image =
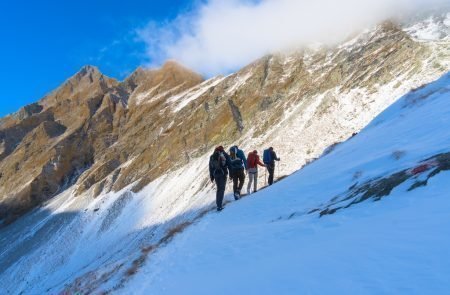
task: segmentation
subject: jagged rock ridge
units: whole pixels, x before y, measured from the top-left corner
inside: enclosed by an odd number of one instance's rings
[[[172,62],[168,62],[161,69],[150,71],[139,69],[122,83],[101,74],[97,68],[90,66],[84,67],[60,87],[37,103],[25,107],[17,113],[2,120],[0,127],[0,161],[1,176],[0,181],[0,216],[6,223],[73,184],[83,172],[83,187],[89,188],[92,182],[96,183],[113,171],[128,158],[126,150],[114,155],[114,159],[101,160],[106,151],[118,141],[119,135],[127,132],[126,123],[134,107],[129,108],[128,103],[134,104],[134,90],[155,85],[172,89],[178,87],[180,92],[202,81],[201,77]],[[89,177],[90,170],[96,171],[97,177]],[[101,165],[95,165],[100,161]]]
[[[204,82],[199,75],[173,62],[168,62],[159,70],[138,69],[122,83],[107,77],[94,67],[86,66],[56,90],[37,103],[24,108],[16,114],[2,120],[0,135],[1,144],[0,189],[2,207],[0,219],[13,219],[77,181],[77,195],[92,188],[95,196],[104,191],[119,190],[138,180],[134,192],[168,171],[184,165],[192,158],[203,154],[219,143],[240,140],[243,134],[252,137],[267,136],[266,130],[294,117],[287,118],[286,110],[296,108],[299,115],[315,106],[314,117],[304,122],[306,129],[316,132],[315,124],[322,124],[318,118],[334,112],[333,108],[341,104],[341,96],[353,92],[356,100],[358,95],[367,97],[378,90],[379,86],[397,80],[397,88],[401,87],[402,80],[410,80],[427,70],[433,77],[449,68],[436,56],[439,51],[421,42],[417,42],[391,22],[336,48],[270,55],[259,60],[230,76],[214,78]],[[309,141],[309,147],[304,147],[311,155],[320,153],[314,142]],[[335,128],[343,129],[347,127],[330,124],[322,135],[333,133]],[[358,124],[344,133],[349,134],[363,127]],[[295,153],[293,149],[294,155],[305,159],[308,155]],[[340,133],[334,141],[346,138]],[[55,128],[65,132],[47,132]],[[389,103],[382,103],[379,111]],[[365,106],[364,102],[359,111],[364,111]],[[295,167],[288,167],[289,173]]]

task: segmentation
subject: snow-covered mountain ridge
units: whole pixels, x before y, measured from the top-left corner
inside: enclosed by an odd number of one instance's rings
[[[338,146],[327,155],[271,187],[231,205],[222,213],[208,215],[185,231],[170,244],[155,251],[139,273],[118,293],[191,294],[209,294],[213,289],[216,294],[244,293],[249,294],[324,294],[337,292],[347,294],[446,294],[450,285],[449,220],[450,201],[448,197],[450,171],[450,72],[439,80],[406,95],[379,116],[359,134]]]
[[[57,293],[62,290],[86,293],[121,290],[156,249],[167,244],[178,231],[210,210],[214,201],[214,190],[208,179],[206,166],[211,149],[216,145],[237,143],[247,151],[273,145],[283,159],[278,176],[290,174],[334,144],[345,140],[365,126],[396,99],[412,89],[431,81],[450,70],[449,43],[445,39],[420,41],[412,38],[408,32],[390,22],[364,33],[336,48],[327,48],[269,55],[226,77],[216,77],[206,81],[191,71],[171,62],[159,70],[138,70],[123,82],[107,78],[94,67],[86,67],[54,92],[36,104],[0,121],[0,218],[4,224],[17,220],[0,230],[0,277],[6,293]],[[310,209],[328,210],[336,207],[315,203]],[[42,206],[27,214],[34,206]]]

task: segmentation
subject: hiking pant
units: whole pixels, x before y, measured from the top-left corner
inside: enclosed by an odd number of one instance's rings
[[[258,173],[257,171],[255,172],[248,172],[249,179],[248,183],[247,188],[248,193],[250,193],[250,189],[253,181],[254,185],[254,189],[253,192],[256,192],[257,190],[257,185]]]
[[[234,193],[239,193],[239,196],[244,185],[245,177],[244,169],[239,169],[241,170],[233,171],[232,175],[233,183],[233,189]]]
[[[217,189],[216,196],[216,202],[217,208],[221,208],[223,202],[226,184],[226,181],[227,175],[220,175],[214,177]]]
[[[275,167],[274,165],[272,166],[268,166],[267,168],[269,175],[268,180],[268,184],[271,185],[272,185],[274,180],[274,175]]]

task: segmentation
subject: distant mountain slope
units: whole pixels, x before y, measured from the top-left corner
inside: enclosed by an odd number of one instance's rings
[[[6,224],[76,183],[76,196],[87,192],[95,196],[112,191],[118,191],[134,182],[135,193],[168,171],[172,171],[209,152],[215,144],[237,142],[249,148],[266,144],[278,145],[282,152],[299,160],[283,162],[282,173],[288,174],[296,170],[309,159],[317,156],[328,146],[346,138],[366,125],[372,118],[405,92],[437,77],[449,69],[448,41],[439,39],[424,41],[411,39],[410,34],[392,23],[386,23],[336,48],[322,48],[267,56],[227,77],[216,77],[204,82],[200,76],[174,62],[169,62],[158,70],[139,69],[123,82],[118,82],[103,75],[95,67],[87,66],[57,89],[37,103],[26,107],[16,114],[0,121],[0,218]]]
[[[38,102],[21,110],[17,113],[0,121],[0,172],[0,220],[9,223],[22,214],[68,188],[78,180],[83,181],[80,192],[101,181],[109,174],[116,171],[120,165],[128,159],[131,147],[114,148],[114,144],[125,134],[131,137],[136,137],[133,128],[140,125],[136,120],[142,122],[143,117],[133,117],[139,110],[133,111],[136,106],[134,91],[146,92],[148,87],[154,90],[153,95],[170,90],[172,94],[176,94],[197,84],[203,80],[200,76],[172,62],[168,62],[161,69],[144,71],[139,69],[122,83],[102,75],[96,67],[86,66],[57,89]],[[148,134],[140,133],[143,144]],[[106,158],[104,154],[112,154],[111,158]],[[147,108],[147,116],[153,114]],[[145,122],[147,126],[156,122]],[[90,176],[94,170],[95,176]]]
[[[229,206],[219,214],[210,214],[186,230],[170,244],[151,253],[149,260],[136,277],[125,286],[120,293],[148,294],[210,294],[212,290],[216,294],[325,294],[329,293],[358,294],[394,293],[399,294],[446,294],[450,285],[450,255],[448,250],[450,246],[450,201],[448,197],[450,172],[450,72],[437,81],[409,93],[380,115],[358,135],[337,147],[329,154],[275,185]]]
[[[208,178],[207,161],[214,146],[238,144],[247,151],[273,145],[282,158],[277,177],[291,174],[335,144],[351,137],[399,97],[413,89],[435,79],[450,70],[449,43],[444,39],[420,40],[412,37],[408,30],[391,23],[385,23],[334,48],[317,48],[269,55],[226,77],[215,77],[205,81],[197,74],[173,62],[169,62],[158,70],[139,69],[122,83],[106,77],[93,67],[86,67],[44,99],[0,121],[0,278],[7,293],[54,293],[64,290],[91,292],[120,289],[140,268],[153,249],[166,245],[178,231],[210,210],[214,201],[214,189]],[[335,208],[319,207],[320,212]]]

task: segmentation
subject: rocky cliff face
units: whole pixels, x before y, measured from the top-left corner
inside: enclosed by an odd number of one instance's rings
[[[426,43],[416,40],[392,23],[385,23],[373,31],[363,34],[336,48],[321,48],[266,56],[229,77],[216,77],[203,82],[202,77],[171,61],[158,70],[138,69],[122,83],[103,75],[95,67],[87,66],[57,89],[37,103],[23,108],[17,113],[2,120],[0,127],[0,193],[1,199],[0,218],[8,222],[73,184],[77,184],[77,195],[92,189],[91,193],[96,196],[103,192],[116,191],[134,183],[133,191],[137,191],[166,172],[185,165],[192,159],[209,152],[214,145],[234,142],[258,145],[275,142],[283,136],[290,155],[301,158],[303,162],[319,153],[328,145],[343,139],[359,129],[372,117],[393,101],[394,97],[374,97],[388,84],[392,93],[407,91],[404,83],[420,84],[448,70],[448,41],[430,42]],[[295,124],[297,134],[288,134],[289,124]],[[287,164],[286,174],[298,168],[297,160],[295,166]]]
[[[79,177],[81,182],[80,192],[100,181],[127,160],[131,146],[120,148],[114,146],[124,134],[128,134],[130,127],[135,121],[132,116],[137,108],[135,90],[142,95],[149,87],[156,93],[170,91],[177,93],[201,82],[202,77],[172,62],[169,62],[159,70],[148,71],[140,69],[122,83],[102,75],[96,67],[86,66],[56,90],[35,104],[25,107],[15,114],[2,119],[0,127],[0,141],[1,145],[0,164],[0,219],[7,223],[75,183]]]

